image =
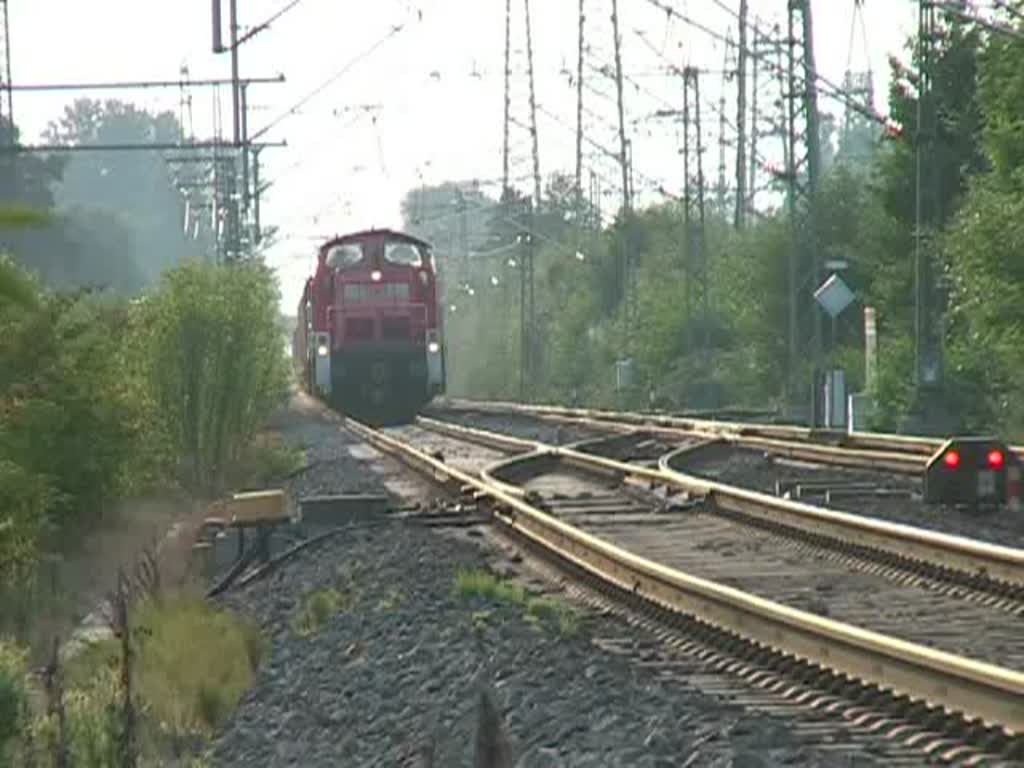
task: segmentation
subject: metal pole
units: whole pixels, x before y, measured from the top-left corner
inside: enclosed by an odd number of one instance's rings
[[[617,98],[617,106],[619,126],[620,150],[621,154],[620,159],[623,193],[623,211],[628,215],[631,208],[627,163],[626,132],[625,128],[623,96],[621,54],[621,45],[618,16],[618,0],[612,0],[612,19],[614,38],[614,55]]]
[[[504,75],[504,112],[503,135],[503,172],[502,197],[506,198],[509,187],[509,157],[510,149],[509,145],[510,119],[510,78],[511,72],[510,68],[511,46],[511,0],[506,0]]]
[[[760,41],[759,31],[755,26],[753,44],[751,98],[750,145],[749,168],[749,183],[747,187],[747,193],[748,199],[744,201],[744,205],[749,204],[750,209],[753,210],[757,186],[757,156],[759,133],[759,110],[758,99],[759,77]]]
[[[519,256],[520,290],[520,299],[519,303],[520,315],[519,319],[520,329],[520,388],[519,397],[522,402],[526,402],[526,386],[528,359],[527,349],[528,345],[528,335],[526,313],[526,280],[527,282],[525,248],[521,248]],[[520,228],[519,237],[523,238],[527,237]],[[526,242],[521,240],[521,244]]]
[[[14,143],[14,132],[15,120],[13,112],[13,91],[11,57],[11,51],[9,17],[9,9],[7,0],[3,0],[3,20],[4,74],[2,86],[6,109],[6,118],[10,121],[11,133],[11,143]]]
[[[533,54],[529,0],[524,0],[529,88],[530,124],[530,129],[532,141],[532,154],[535,192],[534,197],[534,205],[539,207],[541,202],[542,185],[539,158],[539,148],[534,81]]]
[[[800,236],[798,222],[796,139],[797,99],[799,95],[796,89],[795,33],[792,14],[789,14],[786,60],[787,64],[786,75],[780,77],[786,124],[786,132],[784,144],[785,166],[787,181],[787,205],[789,212],[791,240],[787,263],[787,291],[788,295],[787,310],[788,352],[787,401],[795,400],[799,352],[798,335],[798,283],[797,278]],[[780,46],[779,53],[781,59],[782,51]]]
[[[213,53],[221,53],[224,51],[222,30],[222,13],[221,0],[212,0],[212,49]]]
[[[240,98],[241,111],[240,115],[242,147],[243,201],[243,212],[247,216],[250,206],[250,148],[248,143],[247,98],[247,84],[241,83],[240,88],[241,100]]]
[[[261,196],[262,192],[260,180],[260,149],[256,149],[253,153],[253,182],[255,195],[254,196],[254,221],[253,238],[254,244],[259,245],[262,240],[261,223]]]
[[[727,196],[727,141],[726,88],[732,55],[732,34],[731,29],[727,35],[723,58],[723,79],[719,93],[718,112],[719,118],[718,145],[719,149],[716,200],[717,207],[721,215],[725,216]]]
[[[241,143],[241,108],[240,104],[241,94],[239,80],[237,0],[229,0],[231,55],[232,100],[233,108],[233,145],[237,148]],[[240,258],[240,215],[237,188],[237,157],[232,156],[232,171],[229,181],[229,190],[228,213],[229,223],[228,246],[234,260]]]
[[[692,342],[693,334],[694,306],[693,293],[694,295],[695,259],[692,232],[691,209],[692,204],[691,191],[690,158],[690,78],[684,69],[684,101],[683,112],[684,132],[683,136],[684,188],[683,192],[684,212],[684,241],[686,252],[685,268],[686,272],[686,279],[684,289],[684,298],[689,326],[689,333]]]
[[[624,112],[621,53],[621,43],[618,12],[618,0],[612,0],[612,21],[614,41],[614,56],[620,147],[620,159],[622,182],[623,249],[622,258],[622,295],[628,319],[631,313],[630,309],[631,293],[630,289],[631,275],[631,205],[627,144]],[[631,334],[627,334],[627,344],[631,343]]]
[[[817,289],[821,282],[821,265],[817,245],[817,218],[816,214],[820,168],[820,137],[818,121],[817,92],[817,76],[814,46],[811,0],[803,0],[802,8],[804,53],[805,103],[807,132],[808,204],[808,219],[806,230],[811,257],[813,289]],[[813,358],[816,371],[822,367],[823,332],[822,311],[812,302],[811,309],[813,316]]]
[[[535,272],[534,268],[535,246],[533,234],[534,228],[534,216],[535,208],[532,203],[528,212],[529,231],[528,238],[528,314],[529,320],[528,331],[528,356],[529,370],[528,391],[532,399],[534,391],[534,380],[538,369],[536,355],[537,334],[536,329],[535,284]]]
[[[701,314],[703,326],[702,344],[705,360],[705,370],[709,370],[708,359],[710,352],[710,312],[709,273],[706,247],[705,180],[703,169],[703,155],[699,71],[694,68],[693,73],[697,173],[698,230],[697,241],[701,286]]]
[[[460,253],[464,279],[469,279],[470,274],[468,239],[467,212],[465,198],[464,194],[461,188],[456,188],[457,201],[459,218]]]
[[[925,308],[924,273],[923,233],[925,218],[923,202],[923,181],[924,143],[926,139],[926,132],[924,127],[925,113],[924,102],[929,97],[928,86],[929,67],[927,60],[929,47],[926,38],[928,32],[926,0],[919,0],[918,41],[919,90],[916,108],[915,177],[914,278],[914,383],[920,385],[922,377],[923,357],[923,346],[922,342]]]
[[[734,225],[738,230],[744,226],[747,199],[746,182],[746,99],[747,37],[748,0],[740,0],[739,19],[739,45],[737,69],[737,139],[736,162],[736,191]]]
[[[229,0],[231,54],[233,117],[233,141],[236,148],[240,143],[240,100],[239,77],[238,43],[237,0]]]
[[[577,106],[576,161],[575,172],[576,202],[577,249],[579,249],[579,238],[580,220],[582,209],[582,167],[583,123],[583,94],[585,27],[584,0],[579,0],[578,23],[578,55],[577,78]]]

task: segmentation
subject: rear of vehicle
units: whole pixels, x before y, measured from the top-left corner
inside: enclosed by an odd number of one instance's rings
[[[333,270],[333,299],[327,316],[331,339],[331,403],[342,410],[385,419],[407,419],[444,388],[444,364],[437,303],[436,276],[428,244],[406,235],[386,230],[350,235],[326,245],[326,265]]]

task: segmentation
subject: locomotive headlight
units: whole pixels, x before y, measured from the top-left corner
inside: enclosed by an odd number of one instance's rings
[[[371,280],[375,282],[379,282],[382,278],[381,272],[376,270],[371,273]]]
[[[431,341],[428,345],[428,351],[433,354],[437,354],[440,349],[439,343],[435,341]]]
[[[317,352],[319,357],[326,357],[328,353],[328,349],[326,345],[318,345]]]

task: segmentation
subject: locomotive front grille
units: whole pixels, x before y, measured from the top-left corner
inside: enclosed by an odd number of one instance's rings
[[[345,338],[349,340],[372,340],[374,335],[374,322],[373,318],[358,317],[350,317],[345,319]]]
[[[411,336],[411,322],[408,316],[389,317],[385,316],[381,322],[381,333],[382,339],[388,341],[405,340],[409,340]]]

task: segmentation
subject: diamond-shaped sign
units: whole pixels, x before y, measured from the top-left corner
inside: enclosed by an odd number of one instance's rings
[[[834,274],[813,293],[816,300],[833,318],[839,315],[855,298],[854,294],[838,275]]]

